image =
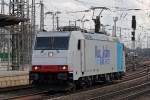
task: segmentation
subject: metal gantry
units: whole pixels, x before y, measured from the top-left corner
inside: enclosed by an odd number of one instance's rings
[[[12,55],[11,53],[12,59],[12,69],[24,69],[24,67],[26,67],[29,63],[30,65],[31,47],[31,43],[32,45],[31,41],[32,35],[30,29],[31,31],[30,26],[30,22],[28,21],[24,22],[22,22],[18,25],[16,26],[12,26],[11,28],[12,32],[11,30],[12,40]],[[18,17],[25,18],[29,19],[29,0],[10,0],[10,15],[12,15]]]
[[[7,70],[23,70],[28,67],[31,63],[31,59],[32,43],[32,31],[31,33],[32,28],[30,20],[29,21],[30,15],[30,9],[29,0],[11,0],[7,3],[2,0],[1,3],[1,14],[3,14],[5,18],[5,14],[7,11],[4,10],[6,3],[9,8],[9,13],[6,17],[7,17],[12,20],[13,20],[9,26],[7,25],[1,26],[0,37],[0,59],[5,58],[8,58],[6,59],[5,59],[5,64],[7,61],[8,65],[6,64],[7,68],[8,66]],[[19,24],[17,24],[14,22],[18,19],[26,19],[26,21],[19,21]],[[0,68],[2,63],[3,65],[4,61],[0,61]],[[8,23],[7,21],[6,23]],[[14,25],[15,24],[17,25]]]

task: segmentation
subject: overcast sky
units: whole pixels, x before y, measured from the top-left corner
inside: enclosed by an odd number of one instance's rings
[[[105,16],[106,17],[110,17],[110,19],[115,15],[119,17],[120,17],[120,14],[124,13],[128,13],[128,16],[126,17],[131,17],[132,14],[135,15],[133,14],[137,15],[137,19],[143,19],[144,16],[146,18],[144,19],[148,19],[148,17],[146,15],[146,13],[149,11],[144,10],[144,9],[150,9],[150,0],[44,0],[46,11],[62,11],[64,15],[66,13],[64,12],[71,11],[75,11],[88,9],[92,6],[104,6],[110,8],[111,10],[115,8],[113,7],[127,8],[131,9],[134,8],[138,8],[143,9],[143,10],[142,11],[138,11],[122,12],[117,12],[116,14],[110,11],[105,11],[103,14],[104,18],[103,19],[105,19]],[[79,18],[84,15],[84,13],[80,13],[81,16],[77,16],[79,15],[77,14],[69,14],[71,15],[67,17],[74,16],[74,19],[78,18],[79,17]],[[103,22],[107,22],[107,20],[103,20],[105,21]],[[87,15],[87,16],[91,14],[90,13],[88,14]],[[106,16],[104,15],[106,14]],[[144,21],[146,22],[148,21]],[[109,15],[111,16],[108,16]],[[138,16],[139,15],[141,16]],[[107,19],[109,18],[106,18]]]
[[[85,14],[86,16],[85,20],[87,17],[90,21],[92,14],[92,12],[86,13],[67,14],[65,13],[67,12],[74,11],[85,10],[90,8],[93,6],[101,6],[106,7],[112,9],[110,10],[112,11],[104,11],[102,14],[103,18],[102,19],[103,24],[108,24],[112,25],[113,19],[114,15],[115,16],[119,17],[120,20],[117,22],[120,23],[121,21],[125,22],[125,26],[128,22],[123,21],[125,20],[127,21],[131,20],[131,16],[134,15],[138,16],[137,17],[137,23],[142,26],[145,25],[144,27],[147,27],[147,24],[149,24],[150,14],[150,10],[146,10],[146,9],[150,9],[150,0],[43,0],[45,5],[45,12],[50,11],[61,11],[62,13],[60,16],[60,20],[62,25],[65,24],[67,24],[69,19],[71,20],[75,19],[74,20],[84,17],[82,16]],[[113,12],[112,10],[116,10],[115,9],[115,7],[131,9],[137,8],[142,9],[144,10],[138,11],[123,11]],[[46,24],[50,25],[51,18],[52,17],[48,16],[46,18]],[[37,4],[36,8],[37,14],[37,19],[39,19],[38,14],[39,16],[39,7]],[[34,0],[38,3],[39,3],[40,0]],[[8,2],[10,0],[4,0]],[[33,0],[29,0],[30,2]]]
[[[144,38],[145,38],[145,33],[146,33],[150,32],[148,30],[144,30],[144,31],[141,29],[150,29],[150,23],[149,25],[150,19],[150,0],[43,0],[45,5],[45,12],[50,11],[60,11],[63,13],[59,15],[60,19],[60,25],[68,25],[69,20],[74,20],[81,19],[83,16],[85,14],[85,19],[87,19],[91,20],[91,21],[85,23],[85,27],[88,28],[93,28],[94,26],[93,21],[92,23],[92,12],[87,13],[69,13],[69,14],[66,12],[77,11],[86,10],[92,7],[99,6],[101,6],[109,8],[111,10],[104,11],[102,14],[102,24],[106,25],[110,25],[113,26],[113,17],[116,17],[116,15],[119,19],[117,23],[118,28],[119,27],[132,29],[131,28],[131,21],[132,15],[136,15],[137,21],[137,30],[138,28],[136,35],[138,41],[139,35],[140,34],[142,33],[142,35],[141,39]],[[45,17],[45,27],[47,30],[51,30],[52,28],[52,16],[49,15]],[[119,10],[115,8],[124,9],[136,9],[134,8],[143,9],[139,11],[118,11],[114,12],[114,10]],[[122,35],[125,36],[130,37],[131,31],[132,30],[123,30],[122,28]],[[37,4],[36,9],[37,16],[36,14],[37,20],[37,24],[39,24],[39,7]],[[109,26],[105,29],[110,29],[111,27]],[[36,0],[36,2],[39,2],[41,0]],[[99,12],[98,10],[96,14],[100,13]],[[80,25],[80,23],[76,23],[79,25]],[[33,0],[29,0],[30,2]],[[5,0],[7,1],[9,0]],[[144,40],[146,39],[142,39]],[[141,26],[143,27],[140,27]],[[119,32],[118,33],[119,35]]]
[[[113,26],[113,17],[117,16],[119,19],[117,23],[118,27],[127,28],[131,29],[131,21],[132,15],[136,15],[137,21],[137,26],[136,37],[137,41],[142,41],[144,42],[139,42],[143,44],[143,47],[145,47],[147,42],[146,41],[146,33],[150,32],[147,30],[142,31],[144,30],[142,29],[150,29],[150,23],[149,25],[150,19],[150,0],[44,0],[45,8],[45,12],[50,11],[61,11],[62,13],[60,16],[60,25],[68,25],[68,21],[71,20],[75,20],[80,19],[82,18],[84,14],[86,15],[85,19],[87,19],[91,20],[90,22],[86,22],[85,25],[86,28],[93,28],[94,26],[92,20],[91,21],[92,16],[92,12],[87,13],[80,13],[72,14],[74,13],[66,14],[66,12],[75,11],[85,10],[90,8],[93,6],[102,6],[110,8],[111,11],[108,10],[103,12],[102,15],[103,16],[101,20],[102,20],[102,24],[106,25],[110,25]],[[126,45],[130,44],[131,30],[123,30],[123,28],[121,34],[122,32],[123,37],[128,37],[123,41],[128,41]],[[46,22],[44,23],[48,26],[45,26],[46,29],[51,29],[52,23],[51,16],[47,16],[46,18]],[[137,8],[142,10],[139,11],[118,11],[114,12],[114,10],[119,10],[115,7],[122,9],[133,9]],[[111,27],[109,26],[105,29],[110,29]],[[97,15],[98,13],[100,11],[97,11]],[[119,34],[120,30],[119,32],[118,30],[118,36]],[[139,45],[139,43],[136,44]],[[143,35],[140,35],[141,34]]]

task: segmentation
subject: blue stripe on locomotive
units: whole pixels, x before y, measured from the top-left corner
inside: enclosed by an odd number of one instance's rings
[[[116,42],[116,54],[117,60],[116,58],[117,63],[116,61],[117,66],[116,67],[116,71],[118,72],[122,70],[122,44],[120,42]]]

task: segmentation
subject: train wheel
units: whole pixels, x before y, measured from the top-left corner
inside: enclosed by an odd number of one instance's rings
[[[121,74],[118,72],[119,73],[115,73],[115,80],[120,80],[121,78]]]
[[[112,81],[111,75],[110,74],[106,74],[105,77],[105,82],[107,83],[111,83]]]
[[[81,89],[87,88],[88,84],[86,83],[88,83],[86,78],[80,78],[77,83],[78,88],[80,89],[83,88]]]
[[[71,90],[73,92],[75,92],[77,90],[76,85],[74,82]]]
[[[32,85],[36,86],[40,84],[38,80],[33,80],[35,81],[32,81],[31,85]]]
[[[69,83],[67,84],[69,84],[69,88],[68,92],[75,92],[77,88],[75,83],[71,83],[73,82]]]
[[[88,80],[88,83],[87,83],[89,87],[91,87],[93,83],[92,79],[90,77]]]

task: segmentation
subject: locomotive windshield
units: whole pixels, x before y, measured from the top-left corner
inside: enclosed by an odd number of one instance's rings
[[[36,40],[35,46],[35,50],[68,50],[69,38],[70,37],[37,37]]]

